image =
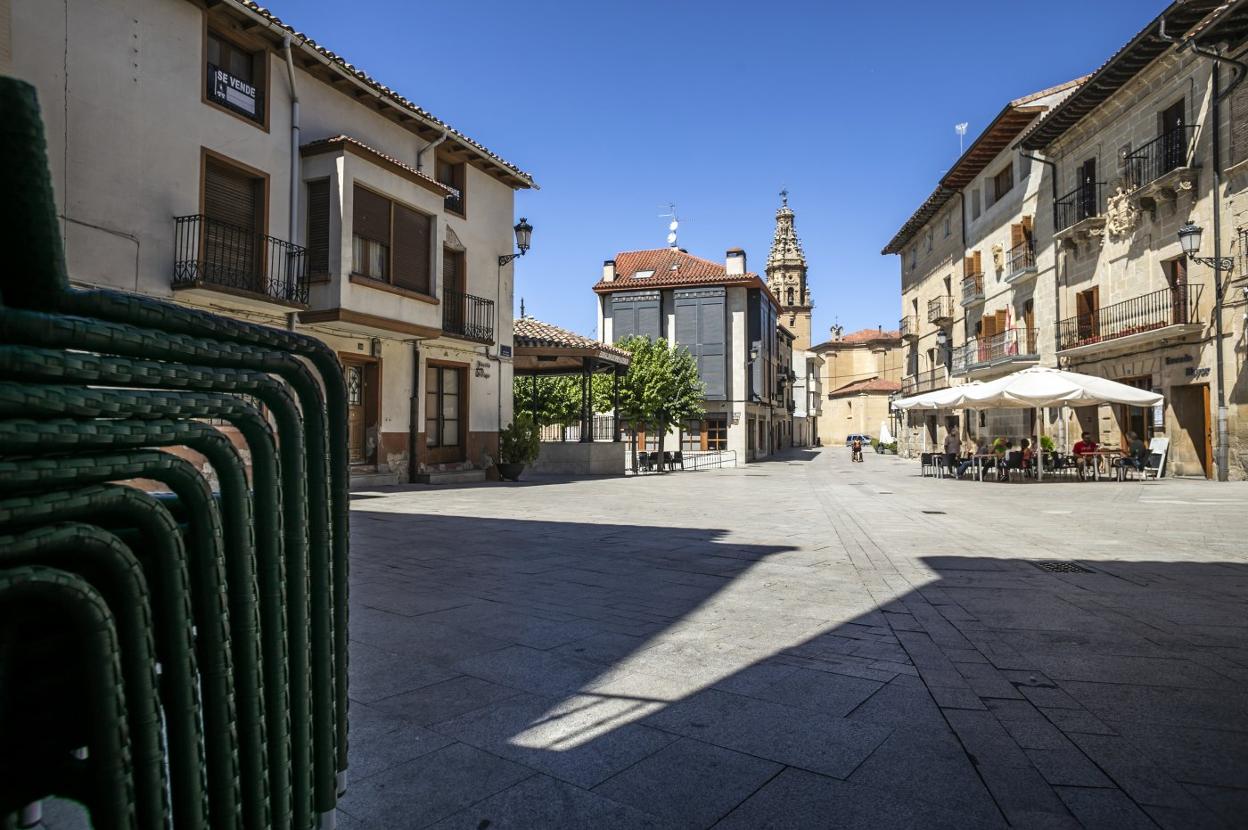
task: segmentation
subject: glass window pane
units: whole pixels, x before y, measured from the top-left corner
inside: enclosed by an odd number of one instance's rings
[[[457,395],[444,395],[441,408],[441,413],[444,418],[457,418],[459,406]]]
[[[435,367],[428,367],[426,374],[426,390],[431,394],[435,393],[438,388],[438,384],[439,370]]]
[[[458,392],[459,371],[451,369],[443,369],[444,392],[452,394]]]
[[[352,272],[360,274],[366,274],[365,253],[366,241],[357,235],[353,235],[352,244]]]
[[[428,447],[435,447],[439,446],[438,435],[438,424],[436,420],[427,420],[426,425],[426,442]]]
[[[442,435],[443,441],[442,446],[457,446],[459,442],[458,439],[458,420],[450,419],[445,419],[443,423],[443,428]]]

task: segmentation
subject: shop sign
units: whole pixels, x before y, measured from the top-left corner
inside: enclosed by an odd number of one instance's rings
[[[1165,357],[1165,365],[1172,365],[1184,363],[1190,363],[1194,361],[1193,355],[1189,354],[1182,354],[1184,355],[1170,356]]]
[[[1160,430],[1164,429],[1164,400],[1160,403],[1156,404],[1152,409],[1152,425],[1155,430]],[[1163,390],[1155,388],[1152,391],[1156,394],[1161,395]]]

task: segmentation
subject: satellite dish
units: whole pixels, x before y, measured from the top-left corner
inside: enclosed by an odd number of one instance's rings
[[[675,232],[667,234],[667,241],[670,245],[675,243],[677,239],[677,236]]]
[[[678,229],[679,225],[678,221],[673,220],[669,225],[669,231],[675,232]]]

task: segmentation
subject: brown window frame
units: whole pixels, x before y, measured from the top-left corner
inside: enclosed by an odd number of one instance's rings
[[[437,280],[434,270],[436,263],[434,239],[436,232],[436,217],[379,191],[355,179],[352,184],[351,236],[352,240],[352,260],[350,268],[350,280],[354,283],[384,290],[428,302],[438,303],[435,293]],[[395,282],[394,260],[395,256],[394,231],[396,206],[424,217],[430,222],[429,232],[428,293]],[[387,240],[377,240],[357,232],[355,218],[355,189],[361,189],[387,202],[389,206]],[[355,240],[357,236],[386,246],[385,278],[366,273],[356,269],[355,252]]]
[[[1012,162],[993,176],[993,182],[994,204],[1002,200],[1014,187],[1016,183]],[[1002,183],[1003,177],[1008,177],[1008,185],[1002,188]]]
[[[702,432],[704,449],[713,451],[726,450],[728,441],[728,418],[726,414],[708,414],[703,422]]]
[[[201,58],[202,76],[200,82],[201,101],[206,105],[235,118],[267,133],[270,128],[270,49],[263,42],[227,31],[207,14],[204,14]],[[254,118],[217,102],[208,96],[209,72],[209,39],[214,37],[240,51],[251,55],[253,63],[253,83],[260,97],[259,117]]]
[[[453,196],[448,196],[443,200],[444,208],[447,212],[462,218],[467,218],[467,193],[466,189],[467,171],[467,162],[454,160],[440,155],[435,161],[435,177],[438,182],[459,191],[458,208],[453,206]],[[444,164],[451,172],[451,181],[445,181],[443,175]]]

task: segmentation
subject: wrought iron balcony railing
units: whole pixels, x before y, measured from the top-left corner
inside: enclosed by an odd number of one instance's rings
[[[984,337],[971,338],[955,353],[954,374],[963,374],[977,369],[1020,361],[1035,361],[1039,357],[1037,330],[1033,328],[1010,328],[1002,332]]]
[[[1010,249],[1006,258],[1006,280],[1016,278],[1026,273],[1034,272],[1036,267],[1033,244],[1029,241],[1025,241]]]
[[[946,322],[954,319],[954,304],[952,296],[946,295],[933,298],[929,301],[927,309],[928,313],[927,318],[929,323],[937,323]]]
[[[1054,229],[1055,233],[1065,230],[1084,220],[1102,215],[1105,207],[1103,182],[1085,182],[1056,200],[1054,207]]]
[[[984,276],[982,272],[968,274],[963,278],[962,285],[962,305],[967,306],[984,300]]]
[[[1083,313],[1058,322],[1057,347],[1059,351],[1101,343],[1170,326],[1200,323],[1199,302],[1202,285],[1196,284],[1163,289]]]
[[[444,200],[444,205],[445,209],[461,215],[464,213],[464,202],[462,192],[455,190],[455,192],[446,196]]]
[[[899,319],[899,333],[902,338],[912,338],[918,336],[918,326],[916,318],[912,315],[907,315]]]
[[[1190,143],[1196,129],[1196,125],[1180,125],[1164,133],[1125,156],[1130,185],[1134,188],[1139,188],[1151,183],[1177,168],[1188,166],[1188,152]]]
[[[944,388],[949,386],[949,372],[948,367],[941,365],[930,369],[924,370],[903,378],[901,391],[903,395],[917,394]]]
[[[307,256],[305,248],[248,229],[199,215],[175,217],[175,257],[172,287],[177,288],[212,286],[259,295],[282,302],[306,305],[308,301]]]
[[[494,301],[455,291],[444,291],[441,301],[443,309],[443,324],[442,328],[445,333],[483,342],[494,342]]]

